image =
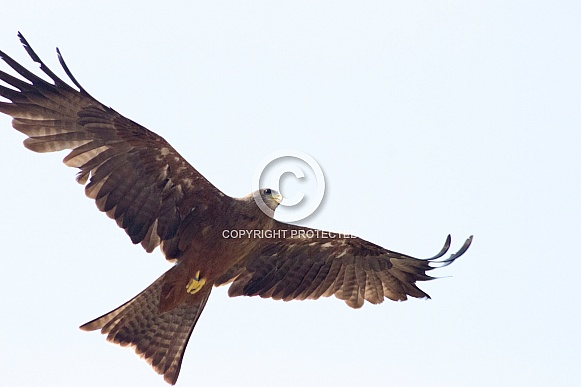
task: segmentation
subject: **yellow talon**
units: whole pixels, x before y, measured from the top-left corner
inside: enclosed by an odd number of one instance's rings
[[[205,278],[200,278],[200,271],[197,271],[195,278],[190,279],[189,283],[186,285],[186,289],[187,293],[192,294],[194,294],[198,292],[203,286],[206,282]]]

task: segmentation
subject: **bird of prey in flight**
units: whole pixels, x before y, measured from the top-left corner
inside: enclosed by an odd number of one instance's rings
[[[148,253],[159,246],[166,259],[175,263],[171,268],[135,297],[112,311],[81,326],[86,331],[100,330],[111,342],[131,347],[172,385],[177,381],[185,348],[214,286],[230,284],[229,296],[256,296],[288,301],[334,296],[356,309],[366,301],[377,305],[386,298],[400,302],[408,297],[427,298],[428,294],[416,287],[416,282],[432,279],[426,272],[450,264],[467,250],[473,237],[468,238],[459,251],[442,259],[450,247],[450,235],[441,251],[430,259],[420,259],[389,250],[357,237],[330,233],[280,222],[272,217],[283,196],[271,189],[261,189],[241,198],[227,196],[214,186],[191,165],[163,138],[96,100],[74,78],[57,49],[59,61],[75,88],[59,78],[41,60],[19,32],[19,37],[26,50],[50,81],[38,77],[0,50],[0,58],[20,76],[0,71],[0,95],[8,101],[0,101],[0,112],[13,117],[12,126],[26,136],[24,147],[36,152],[70,151],[63,160],[66,165],[78,169],[77,181],[85,186],[85,194],[94,200],[98,208],[124,229],[134,244],[140,243]],[[224,238],[224,230],[261,230],[260,237]],[[266,204],[267,211],[260,210],[258,203]]]

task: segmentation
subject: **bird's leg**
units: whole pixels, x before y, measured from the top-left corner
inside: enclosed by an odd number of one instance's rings
[[[194,294],[198,292],[203,286],[206,282],[206,278],[200,278],[200,271],[197,271],[197,272],[194,278],[190,279],[189,283],[186,285],[186,289],[187,293],[192,294]]]

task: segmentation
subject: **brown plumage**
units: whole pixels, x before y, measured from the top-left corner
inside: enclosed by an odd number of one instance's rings
[[[377,305],[386,298],[399,301],[411,297],[430,297],[416,286],[416,282],[432,279],[426,273],[434,268],[450,264],[467,250],[471,242],[471,236],[458,252],[440,260],[450,247],[450,236],[440,254],[428,259],[418,259],[391,251],[356,237],[335,234],[282,223],[271,218],[281,198],[275,191],[264,189],[239,199],[226,196],[199,173],[163,138],[105,106],[89,95],[71,74],[59,53],[59,61],[77,90],[58,78],[37,56],[20,33],[20,39],[31,57],[52,82],[48,82],[30,72],[0,50],[0,57],[24,79],[16,78],[0,70],[0,78],[8,87],[0,85],[0,95],[12,102],[0,102],[0,112],[13,116],[13,127],[28,136],[23,145],[36,152],[71,151],[64,159],[65,165],[80,169],[76,180],[85,186],[86,195],[95,200],[98,208],[123,228],[135,244],[140,243],[148,253],[159,246],[167,259],[175,262],[174,266],[141,293],[120,307],[82,326],[84,330],[101,330],[108,340],[124,346],[130,346],[170,383],[176,383],[187,342],[214,286],[230,283],[229,296],[259,296],[288,301],[310,299],[334,295],[356,309],[366,301]],[[224,231],[241,229],[269,232],[244,238],[227,238]],[[268,205],[270,213],[264,213],[255,202],[260,198]]]

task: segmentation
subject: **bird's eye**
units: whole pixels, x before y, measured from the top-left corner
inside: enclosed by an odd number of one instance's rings
[[[270,195],[272,193],[271,189],[265,189],[264,192],[266,195]]]

